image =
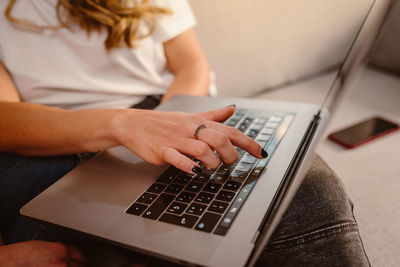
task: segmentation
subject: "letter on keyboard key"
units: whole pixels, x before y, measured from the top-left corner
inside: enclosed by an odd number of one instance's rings
[[[157,193],[157,194],[162,192],[166,187],[166,185],[164,184],[155,183],[151,185],[147,190],[149,192],[153,193]]]
[[[217,213],[221,213],[221,214],[225,212],[226,208],[228,207],[228,203],[223,202],[219,201],[213,201],[209,207],[208,206],[208,211],[216,212]]]
[[[162,221],[177,225],[189,228],[192,228],[198,219],[198,218],[199,217],[186,214],[180,216],[169,214],[165,213],[167,214],[163,214],[160,218],[160,221]]]
[[[125,212],[127,213],[135,215],[141,215],[143,212],[147,207],[148,206],[140,203],[135,203]]]
[[[208,183],[207,183],[203,190],[209,192],[214,193],[218,192],[218,191],[221,187],[223,185],[219,184],[210,182]]]
[[[158,195],[145,192],[146,193],[144,193],[137,199],[137,203],[138,202],[146,204],[151,204],[158,196]]]
[[[233,198],[235,195],[235,193],[233,192],[222,190],[218,193],[218,194],[216,198],[218,200],[220,200],[230,202]]]
[[[185,190],[193,192],[199,192],[203,186],[204,185],[199,183],[193,182],[189,183],[186,187]]]
[[[171,166],[157,179],[157,182],[162,183],[167,183],[167,184],[173,180],[178,173],[179,171],[175,167]]]

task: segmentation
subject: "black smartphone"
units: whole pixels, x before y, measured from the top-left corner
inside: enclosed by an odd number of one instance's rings
[[[374,117],[361,122],[341,130],[335,132],[329,135],[328,138],[333,141],[347,148],[354,148],[380,137],[395,131],[399,129],[399,125],[389,121],[380,117]]]

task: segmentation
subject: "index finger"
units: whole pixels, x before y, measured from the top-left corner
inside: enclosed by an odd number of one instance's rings
[[[226,120],[234,114],[235,110],[235,105],[231,105],[224,108],[218,109],[200,113],[198,115],[206,119],[211,121],[222,122]]]
[[[217,130],[223,133],[231,140],[232,144],[241,148],[242,148],[254,156],[258,158],[264,158],[268,157],[268,155],[266,151],[254,140],[243,133],[239,130],[230,126],[216,122],[209,122],[208,124],[216,130]]]

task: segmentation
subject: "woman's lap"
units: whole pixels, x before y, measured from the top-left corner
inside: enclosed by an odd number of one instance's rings
[[[258,265],[267,266],[315,265],[334,266],[369,266],[368,261],[363,249],[357,226],[353,216],[351,204],[339,179],[319,156],[317,156],[304,180],[259,260]],[[115,248],[97,241],[90,242],[90,238],[83,237],[78,243],[79,235],[66,235],[54,227],[50,227],[22,217],[18,213],[19,209],[27,202],[80,163],[81,159],[75,155],[71,156],[38,158],[12,156],[0,153],[0,225],[5,243],[10,243],[34,239],[41,239],[55,241],[61,241],[80,244],[86,244],[86,249],[91,246],[108,251],[115,260],[120,256],[126,259],[136,258],[139,254],[132,254],[124,250]],[[156,260],[156,265],[161,263]]]
[[[19,209],[25,204],[60,178],[80,163],[80,159],[77,155],[73,155],[53,157],[30,157],[18,156],[4,153],[0,153],[0,229],[5,243],[12,243],[32,239],[40,224],[31,220],[24,218],[19,215]]]
[[[326,266],[370,266],[360,238],[357,224],[354,218],[352,204],[348,198],[341,181],[336,175],[320,157],[316,156],[306,176],[271,238],[259,260],[259,266],[318,266],[322,264]]]

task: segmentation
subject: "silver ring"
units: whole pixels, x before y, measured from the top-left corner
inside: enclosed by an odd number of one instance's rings
[[[205,125],[206,124],[202,124],[198,126],[195,131],[194,135],[195,139],[198,139],[198,135],[201,130],[207,128]]]

